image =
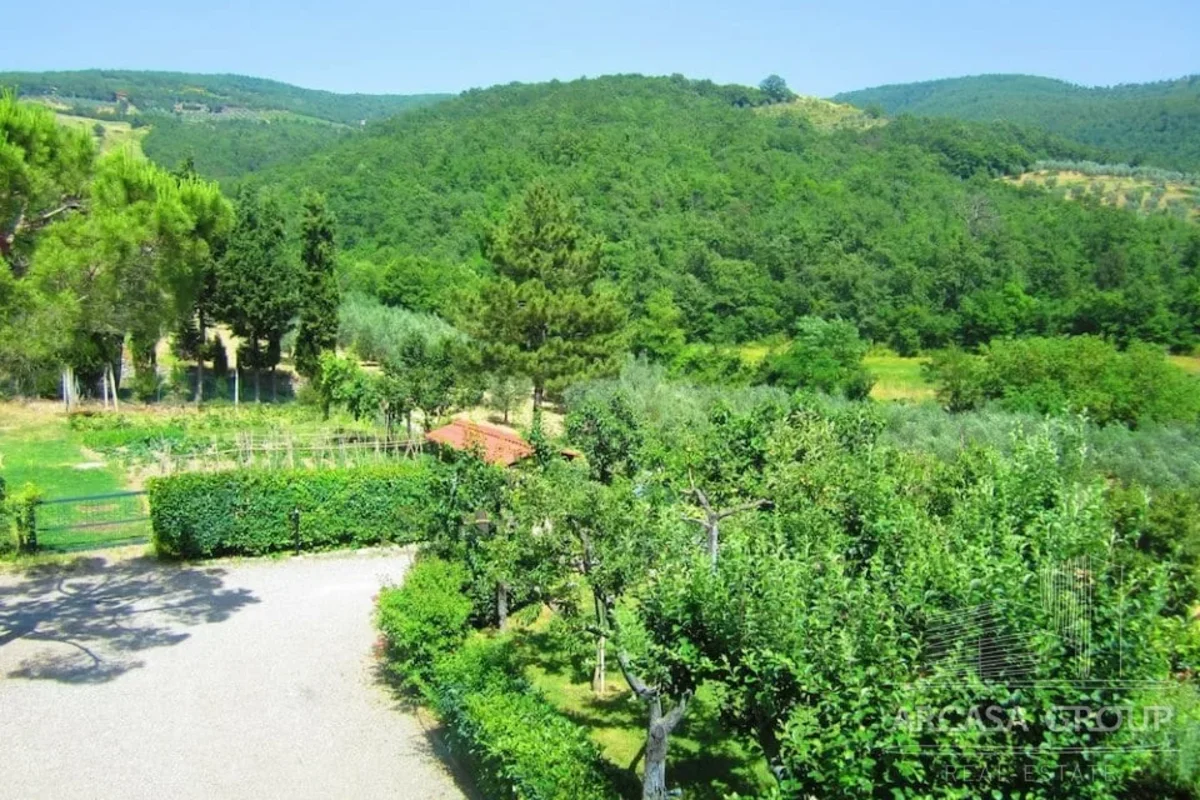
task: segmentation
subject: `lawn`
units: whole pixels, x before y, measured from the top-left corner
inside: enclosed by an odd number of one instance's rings
[[[934,387],[927,382],[921,372],[921,366],[927,359],[916,357],[903,357],[890,353],[871,353],[864,358],[864,366],[874,375],[876,382],[871,392],[871,397],[877,400],[925,400],[934,397]]]
[[[541,620],[519,634],[518,644],[527,661],[526,676],[557,708],[586,729],[609,761],[629,774],[627,788],[635,796],[639,792],[647,710],[633,697],[613,658],[608,679],[608,691],[601,697],[592,691],[589,674],[582,674],[546,629],[547,614]],[[721,726],[716,688],[709,684],[700,688],[679,728],[671,737],[667,775],[670,784],[681,788],[685,798],[721,798],[733,792],[756,797],[775,784],[764,760]]]
[[[65,414],[48,404],[2,404],[0,408],[0,473],[11,492],[29,483],[36,485],[46,500],[118,493],[125,489],[125,476],[119,464],[98,457],[83,446],[82,434],[69,428]],[[39,521],[48,528],[89,521],[127,519],[144,515],[143,497],[111,498],[99,504],[49,504],[38,508]],[[47,549],[64,550],[124,543],[147,536],[146,522],[65,530],[48,530],[39,536],[39,544]]]
[[[82,441],[83,434],[70,428],[65,414],[48,408],[49,404],[32,404],[28,406],[8,403],[0,405],[0,473],[11,490],[29,483],[36,485],[48,499],[53,498],[112,493],[124,489],[124,475],[118,464],[99,459],[85,451]]]

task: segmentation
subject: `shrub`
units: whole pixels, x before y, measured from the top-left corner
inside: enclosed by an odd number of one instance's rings
[[[467,569],[460,563],[425,554],[408,573],[402,586],[385,589],[379,597],[376,621],[385,638],[387,669],[432,705],[444,722],[453,746],[467,757],[483,796],[541,800],[607,798],[616,796],[599,752],[584,730],[559,712],[524,679],[510,638],[469,637],[472,604],[464,589],[469,577]]]
[[[7,549],[11,549],[14,545],[17,550],[24,553],[36,552],[38,547],[36,532],[36,508],[42,497],[41,491],[31,483],[27,483],[18,491],[5,499],[4,504],[6,508],[4,516],[12,519],[15,540],[11,540]]]
[[[460,645],[468,634],[473,602],[462,589],[469,579],[468,571],[460,564],[432,556],[424,556],[408,572],[402,586],[388,588],[381,592],[378,602],[377,623],[386,640],[388,669],[409,690],[428,695],[434,663]]]
[[[151,480],[148,485],[154,545],[161,556],[197,559],[225,555],[258,555],[298,548],[308,550],[418,541],[426,538],[432,518],[434,462],[423,460],[390,465],[319,471],[297,470],[236,470],[214,473],[185,473]],[[297,533],[292,514],[299,511]]]
[[[1038,338],[992,341],[977,357],[952,352],[936,355],[926,372],[938,385],[938,397],[953,411],[975,409],[985,400],[997,400],[1005,410],[1043,414],[1085,413],[1099,424],[1119,423],[1134,427],[1150,422],[1180,421],[1193,422],[1200,418],[1200,382],[1168,362],[1159,348],[1136,342],[1123,352],[1110,342],[1092,335],[1067,338]]]
[[[764,382],[790,389],[806,389],[830,394],[841,393],[849,399],[863,399],[868,395],[874,381],[862,363],[868,347],[853,324],[840,320],[830,321],[813,317],[805,317],[798,322],[796,338],[786,351],[768,356],[761,365],[760,376]]]
[[[437,663],[435,707],[447,726],[453,742],[468,754],[483,796],[525,798],[532,800],[586,800],[617,796],[604,768],[600,753],[581,727],[560,713],[520,675],[520,667],[515,661],[512,642],[505,638],[490,639],[479,636],[468,640],[457,652]]]
[[[13,515],[7,494],[7,484],[4,478],[0,475],[0,557],[11,554],[17,547],[16,531],[13,522]]]

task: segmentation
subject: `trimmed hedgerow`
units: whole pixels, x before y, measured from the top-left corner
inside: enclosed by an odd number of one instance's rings
[[[526,798],[530,800],[599,800],[618,796],[600,753],[583,728],[559,712],[523,677],[514,657],[512,641],[504,637],[492,638],[479,635],[469,638],[458,650],[434,664],[434,705],[458,748],[468,754],[480,791],[487,797]]]
[[[148,487],[154,544],[159,554],[166,557],[199,558],[232,555],[256,555],[297,549],[314,550],[393,543],[408,543],[426,539],[433,517],[433,480],[436,464],[424,459],[390,465],[330,470],[237,470],[213,473],[186,473],[150,480]]]
[[[470,631],[471,601],[463,589],[470,577],[464,565],[424,554],[407,573],[403,588],[387,588],[379,594],[376,621],[385,638],[388,671],[401,682],[405,690],[422,695],[429,693],[434,662],[460,646]]]
[[[422,557],[410,571],[403,586],[385,589],[380,595],[377,622],[385,638],[388,671],[402,682],[403,688],[424,698],[444,721],[453,748],[467,760],[483,796],[539,800],[596,800],[618,796],[600,753],[582,728],[556,710],[523,676],[510,639],[471,634],[469,624],[471,601],[464,589],[469,577],[462,565],[434,557]]]

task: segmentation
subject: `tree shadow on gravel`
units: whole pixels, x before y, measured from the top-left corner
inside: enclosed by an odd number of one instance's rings
[[[224,589],[225,569],[174,566],[146,558],[111,561],[96,555],[61,564],[37,565],[13,576],[0,576],[0,665],[4,665],[6,678],[53,680],[69,683],[103,683],[144,665],[136,654],[149,649],[179,644],[190,636],[187,627],[224,621],[243,607],[260,601],[248,589]]]

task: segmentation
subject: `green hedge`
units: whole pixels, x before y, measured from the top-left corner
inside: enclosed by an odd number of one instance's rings
[[[388,588],[379,594],[376,621],[386,640],[388,669],[410,692],[429,696],[434,662],[460,646],[470,631],[472,601],[463,590],[470,578],[467,568],[460,564],[424,555],[407,573],[403,588]]]
[[[435,463],[424,459],[390,465],[330,470],[238,470],[214,473],[186,473],[150,480],[148,487],[154,544],[159,554],[166,557],[199,558],[229,555],[256,555],[297,549],[314,550],[385,543],[407,543],[426,539],[433,521]],[[299,513],[297,538],[292,515],[296,509]]]
[[[460,564],[423,556],[410,571],[402,587],[385,589],[380,595],[377,621],[385,637],[388,669],[433,706],[445,724],[452,746],[467,759],[483,796],[529,800],[596,800],[618,796],[598,749],[581,727],[563,715],[524,679],[509,638],[471,635],[468,621],[472,604],[464,588],[470,576]]]
[[[599,800],[618,796],[600,753],[583,728],[559,712],[522,675],[509,638],[478,635],[468,639],[458,650],[435,664],[434,704],[454,743],[467,754],[483,796],[521,798],[529,800]]]

